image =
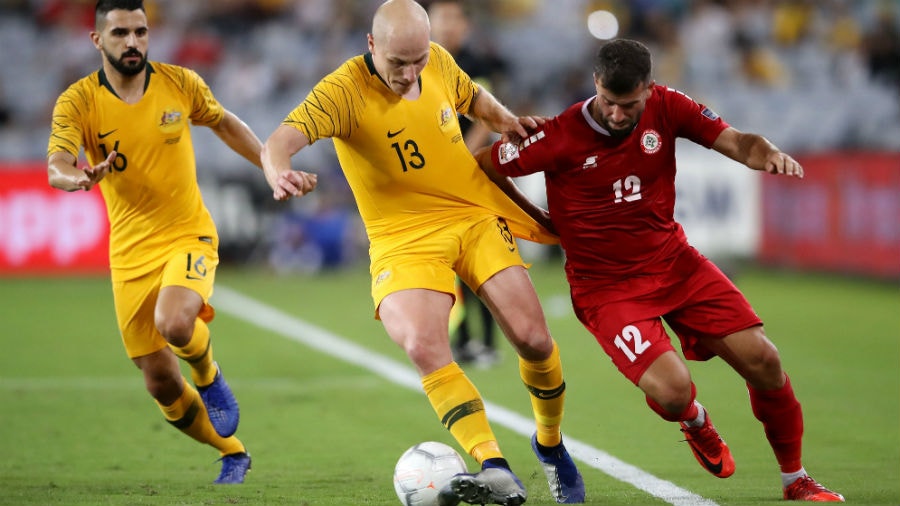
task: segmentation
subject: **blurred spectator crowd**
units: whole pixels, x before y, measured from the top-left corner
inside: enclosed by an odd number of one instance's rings
[[[656,82],[676,88],[714,109],[738,129],[761,133],[793,154],[840,150],[900,151],[900,0],[471,0],[467,3],[474,26],[469,47],[498,62],[498,74],[492,77],[494,93],[516,113],[554,115],[572,103],[593,96],[592,59],[601,42],[588,32],[587,16],[598,9],[614,14],[619,36],[639,39],[652,48]],[[145,0],[150,22],[150,59],[193,67],[208,82],[218,99],[265,139],[320,79],[349,57],[365,52],[372,14],[382,0]],[[320,188],[307,198],[292,201],[287,211],[273,203],[263,178],[205,129],[193,130],[201,183],[215,173],[211,186],[203,189],[223,234],[223,245],[243,244],[248,252],[235,251],[235,257],[266,255],[271,265],[286,271],[337,266],[364,255],[365,243],[348,189],[340,173],[330,141],[318,142],[293,161],[296,167],[319,173]],[[93,25],[94,0],[0,0],[0,161],[42,161],[45,157],[50,117],[56,96],[70,83],[99,68],[100,57],[88,38]],[[245,219],[223,219],[245,192],[265,234],[266,247],[248,232]]]
[[[586,15],[595,10],[610,10],[619,22],[618,36],[637,38],[652,47],[657,81],[679,89],[711,107],[739,129],[763,133],[794,153],[838,149],[900,149],[900,0],[473,0],[468,4],[476,25],[473,46],[506,62],[494,92],[517,113],[555,114],[571,103],[592,95],[591,60],[600,42],[587,33]],[[372,13],[381,0],[146,0],[151,26],[150,58],[190,66],[205,78],[222,103],[246,120],[264,139],[319,79],[345,59],[365,51]],[[0,135],[0,159],[44,159],[50,112],[56,96],[67,84],[97,68],[100,60],[87,35],[93,25],[93,0],[0,0]],[[202,161],[230,170],[242,161],[203,136],[198,141]],[[320,149],[302,159],[313,170],[327,170],[334,164],[332,151]]]

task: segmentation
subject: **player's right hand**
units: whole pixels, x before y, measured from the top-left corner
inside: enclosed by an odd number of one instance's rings
[[[117,155],[117,151],[112,151],[105,160],[92,167],[85,167],[82,169],[83,175],[76,180],[76,184],[85,191],[89,191],[92,187],[98,183],[108,174]]]
[[[300,197],[314,190],[317,185],[317,175],[308,173],[303,171],[285,171],[278,176],[275,182],[273,190],[273,199],[280,201],[286,200],[294,197]]]

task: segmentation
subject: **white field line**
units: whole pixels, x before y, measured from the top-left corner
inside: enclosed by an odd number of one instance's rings
[[[234,317],[326,354],[368,370],[392,382],[418,392],[423,391],[418,374],[408,365],[386,357],[335,334],[306,322],[221,285],[217,285],[213,303],[218,311],[223,311]],[[668,481],[656,477],[601,450],[573,438],[567,434],[565,440],[567,449],[574,458],[616,479],[629,484],[659,499],[676,506],[719,506],[715,502],[684,489]],[[485,408],[492,423],[501,425],[527,438],[532,436],[535,421],[484,399]]]

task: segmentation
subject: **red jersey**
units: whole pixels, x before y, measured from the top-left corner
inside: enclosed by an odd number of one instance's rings
[[[626,137],[613,137],[591,117],[588,106],[597,97],[575,104],[543,125],[531,136],[517,145],[497,142],[491,151],[494,165],[500,173],[514,177],[544,171],[549,211],[566,255],[566,270],[570,283],[575,284],[580,280],[600,280],[625,276],[665,272],[672,261],[689,246],[683,229],[674,219],[676,162],[675,157],[675,139],[682,137],[708,148],[729,125],[710,110],[679,91],[656,85],[634,130]]]

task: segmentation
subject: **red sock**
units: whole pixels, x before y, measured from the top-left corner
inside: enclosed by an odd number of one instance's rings
[[[785,383],[783,387],[773,390],[761,390],[755,389],[748,384],[748,388],[752,410],[757,419],[762,422],[766,436],[773,450],[782,472],[789,473],[797,471],[801,468],[801,456],[802,436],[804,428],[801,405],[796,398],[789,379],[785,373]]]

